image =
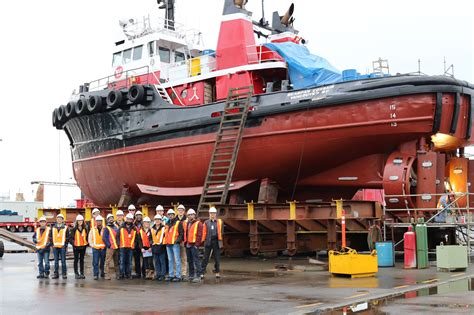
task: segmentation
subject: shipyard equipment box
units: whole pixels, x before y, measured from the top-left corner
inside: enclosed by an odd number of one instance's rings
[[[437,268],[442,269],[450,269],[448,270],[457,269],[465,269],[468,265],[467,250],[466,246],[456,245],[441,245],[436,247]]]

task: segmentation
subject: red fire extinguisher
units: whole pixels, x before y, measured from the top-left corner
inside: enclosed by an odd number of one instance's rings
[[[412,226],[408,226],[408,231],[404,233],[404,267],[405,269],[409,269],[416,268],[417,264],[416,263],[416,235],[414,231],[413,230]]]

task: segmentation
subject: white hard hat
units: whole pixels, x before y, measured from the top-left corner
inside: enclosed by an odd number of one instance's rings
[[[57,217],[58,218],[63,218],[64,220],[64,216],[62,214],[58,214]]]
[[[173,209],[169,209],[167,212],[167,214],[175,214],[175,211]]]
[[[79,214],[79,215],[76,216],[76,221],[83,221],[84,219],[84,217],[83,216]]]
[[[177,207],[178,210],[181,209],[185,210],[185,206],[181,204]]]
[[[46,221],[46,219],[43,215],[42,217],[40,217],[39,221],[41,222],[42,221]]]
[[[136,210],[135,206],[132,204],[128,206],[128,210]]]
[[[210,207],[209,212],[210,213],[217,213],[217,209],[214,207]]]
[[[154,217],[155,221],[156,219],[160,219],[161,221],[162,217],[160,214],[156,214]]]
[[[145,218],[144,216],[143,222],[151,222],[151,220],[147,215]]]
[[[99,215],[95,218],[97,222],[98,221],[102,221],[103,219],[104,218],[100,215]]]
[[[143,215],[143,213],[139,210],[137,211],[136,211],[135,215]]]
[[[187,213],[187,215],[191,215],[191,214],[195,215],[196,213],[194,209],[189,209]]]
[[[162,205],[158,205],[156,208],[156,211],[164,211],[164,207]]]
[[[99,212],[101,211],[97,208],[95,208],[92,210],[92,214],[97,213],[95,212]]]
[[[114,218],[114,215],[112,214],[107,214],[106,219],[108,220],[110,217]]]
[[[123,216],[124,214],[125,213],[121,210],[117,210],[116,215],[118,216],[119,215]]]
[[[126,215],[126,219],[132,219],[133,221],[134,216],[133,218],[133,214],[129,213]]]

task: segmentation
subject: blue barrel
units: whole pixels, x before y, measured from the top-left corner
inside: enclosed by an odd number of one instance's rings
[[[345,69],[347,70],[343,70],[342,73],[343,81],[356,80],[357,78],[357,70],[353,69]]]
[[[207,49],[202,51],[202,55],[214,55],[215,53],[215,51],[211,49]]]
[[[376,242],[375,244],[375,248],[377,252],[378,262],[378,266],[381,267],[393,267],[394,265],[394,252],[393,243],[391,242]]]

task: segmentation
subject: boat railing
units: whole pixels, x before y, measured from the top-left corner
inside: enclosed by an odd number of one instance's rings
[[[248,45],[247,47],[246,45],[247,54],[249,58],[249,63],[252,64],[258,64],[266,62],[285,62],[285,60],[277,53],[276,52],[269,49],[262,45]]]
[[[105,89],[110,88],[117,88],[115,87],[123,88],[127,88],[136,83],[144,84],[148,84],[151,80],[150,79],[150,71],[149,66],[145,66],[137,68],[124,70],[118,78],[117,73],[89,82],[89,91],[96,91]],[[139,80],[139,82],[136,81]]]
[[[434,193],[412,194],[388,195],[383,196],[390,205],[391,202],[395,203],[404,202],[406,207],[398,208],[394,208],[385,206],[384,208],[386,212],[399,212],[404,211],[414,215],[416,217],[425,212],[431,212],[432,215],[427,222],[436,221],[436,218],[444,212],[449,211],[453,213],[456,213],[460,220],[465,222],[474,220],[473,213],[471,209],[469,200],[474,194],[467,192],[454,192],[454,200],[449,200],[448,204],[442,207],[413,207],[409,206],[408,200],[411,199],[413,200],[418,199],[429,201],[435,198],[438,200],[443,196],[453,194],[451,193]],[[465,206],[461,206],[458,204],[465,204]]]

